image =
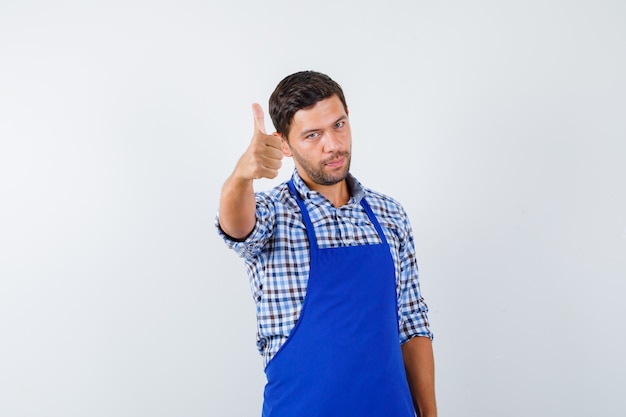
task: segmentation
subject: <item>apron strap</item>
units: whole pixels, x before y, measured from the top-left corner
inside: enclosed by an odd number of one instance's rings
[[[317,241],[313,226],[307,209],[304,203],[296,189],[292,179],[290,179],[288,183],[289,188],[294,196],[299,206],[305,226],[311,248],[311,251],[316,251],[318,248]]]
[[[386,245],[388,244],[384,233],[376,217],[371,208],[364,197],[361,200],[361,205],[365,210],[370,220],[373,224],[377,231],[381,240],[382,244]]]

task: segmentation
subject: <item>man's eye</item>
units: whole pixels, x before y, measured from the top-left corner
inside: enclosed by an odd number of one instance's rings
[[[313,132],[309,134],[304,138],[307,139],[315,139],[318,135],[318,133],[317,132]]]
[[[342,127],[346,124],[345,123],[344,121],[340,121],[335,124],[335,128],[337,128],[337,129]]]

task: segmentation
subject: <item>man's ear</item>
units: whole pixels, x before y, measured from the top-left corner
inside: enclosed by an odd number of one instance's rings
[[[277,132],[273,134],[281,139],[282,149],[283,155],[286,157],[291,157],[292,155],[290,147],[288,142],[286,138],[281,134]]]

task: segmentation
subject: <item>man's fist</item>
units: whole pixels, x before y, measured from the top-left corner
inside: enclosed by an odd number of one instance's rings
[[[235,169],[234,175],[239,178],[252,180],[254,179],[267,178],[271,179],[276,177],[281,166],[283,156],[281,139],[276,135],[268,135],[265,130],[263,110],[259,104],[255,103],[252,105],[254,120],[254,133],[252,139],[248,148],[239,160]]]

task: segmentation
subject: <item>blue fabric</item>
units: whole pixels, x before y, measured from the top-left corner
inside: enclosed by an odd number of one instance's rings
[[[398,340],[397,307],[394,263],[387,242],[380,226],[364,198],[361,202],[380,236],[382,243],[378,244],[320,249],[306,208],[291,182],[289,186],[296,197],[301,210],[310,243],[310,267],[308,287],[300,317],[287,340],[266,368],[267,383],[264,394],[263,417],[344,417],[348,416],[379,417],[414,417],[414,412],[403,363],[401,348]]]

